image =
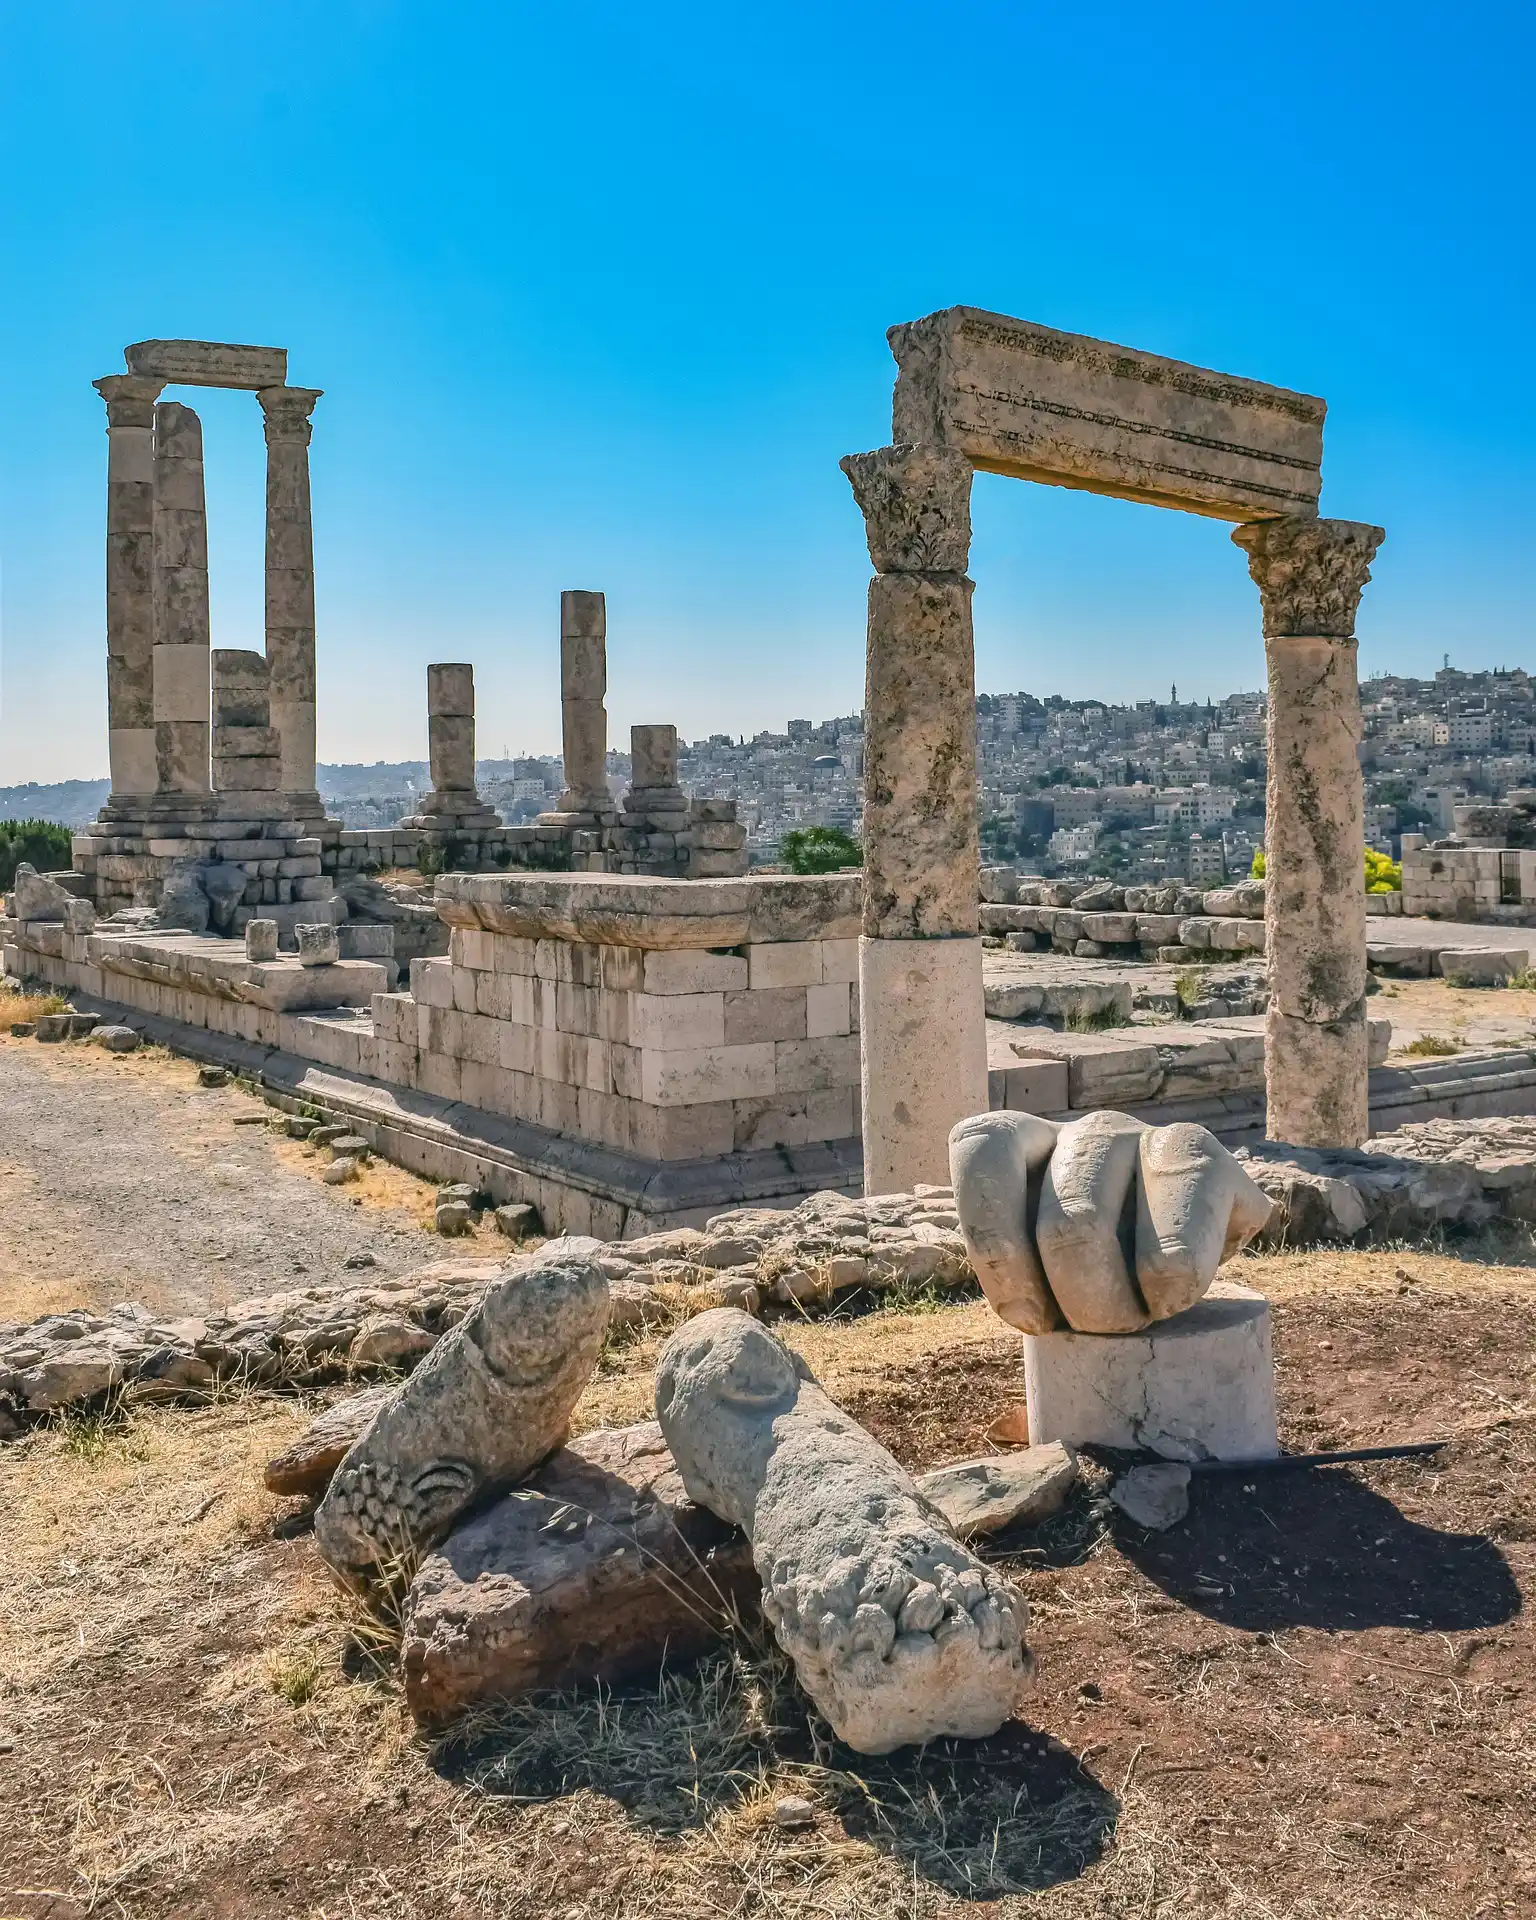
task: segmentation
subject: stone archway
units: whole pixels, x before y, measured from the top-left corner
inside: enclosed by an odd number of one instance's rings
[[[1265,1045],[1269,1137],[1309,1146],[1358,1146],[1368,1135],[1363,807],[1354,618],[1382,528],[1318,517],[1325,404],[1321,399],[962,306],[890,329],[897,366],[892,445],[841,461],[864,515],[871,560],[866,666],[865,908],[860,957],[863,1131],[867,1192],[893,1191],[947,1178],[947,1136],[954,1122],[988,1106],[979,924],[974,665],[969,560],[971,477],[978,470],[1124,497],[1231,521],[1261,595],[1268,676],[1267,913],[1271,992]]]

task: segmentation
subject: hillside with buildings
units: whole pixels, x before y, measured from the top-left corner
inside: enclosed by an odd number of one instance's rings
[[[1172,878],[1210,884],[1248,873],[1264,832],[1266,751],[1264,694],[1239,691],[1218,702],[1181,702],[1174,686],[1167,701],[1122,706],[1023,692],[977,696],[979,794],[985,854],[1048,874],[1089,870],[1140,883]],[[1447,667],[1430,680],[1382,675],[1362,685],[1367,840],[1396,857],[1403,833],[1449,834],[1453,807],[1536,785],[1536,696],[1527,670],[1465,672]],[[853,714],[738,738],[722,733],[682,744],[678,772],[687,791],[736,800],[754,863],[772,862],[787,830],[826,824],[857,832],[862,810],[863,719]],[[318,765],[318,787],[331,812],[351,828],[382,828],[409,814],[429,782],[426,762]],[[559,755],[478,761],[479,791],[509,825],[524,824],[554,804],[564,780]],[[105,781],[0,788],[0,818],[42,817],[78,828],[93,818],[106,793]],[[616,794],[629,784],[630,755],[610,751],[607,774]]]

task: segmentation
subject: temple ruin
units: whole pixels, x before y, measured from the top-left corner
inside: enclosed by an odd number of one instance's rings
[[[875,575],[869,590],[866,697],[865,906],[859,977],[864,1014],[863,1127],[867,1190],[892,1192],[943,1179],[950,1128],[988,1103],[981,965],[969,501],[975,470],[1103,493],[1232,521],[1261,594],[1269,678],[1268,921],[1271,986],[1265,1056],[1269,1138],[1309,1147],[1358,1147],[1368,1135],[1365,905],[1355,615],[1382,529],[1318,516],[1325,403],[1321,399],[960,306],[889,330],[897,367],[891,446],[842,461],[863,512]]]

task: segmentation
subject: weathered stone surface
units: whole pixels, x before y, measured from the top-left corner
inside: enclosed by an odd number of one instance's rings
[[[72,897],[57,883],[37,871],[30,863],[24,861],[17,864],[14,877],[15,919],[25,922],[62,923]]]
[[[279,928],[276,920],[265,918],[254,918],[247,923],[244,933],[246,956],[252,962],[274,962],[278,959],[279,943]]]
[[[1119,1450],[1147,1450],[1176,1461],[1268,1458],[1278,1451],[1273,1365],[1267,1303],[1256,1293],[1222,1282],[1192,1308],[1135,1333],[1091,1334],[1062,1330],[1024,1336],[1024,1364],[1030,1435],[1037,1445],[1057,1440],[1074,1447],[1095,1445]]]
[[[113,1053],[126,1053],[136,1050],[141,1043],[140,1035],[132,1028],[124,1025],[107,1024],[94,1027],[90,1035],[92,1042]]]
[[[981,988],[980,939],[863,939],[858,947],[862,1073],[861,1101],[865,1188],[870,1195],[909,1191],[921,1182],[941,1181],[947,1172],[947,1142],[950,1130],[964,1115],[986,1105],[988,1096],[985,1012]]]
[[[597,1242],[566,1241],[546,1250],[534,1263],[496,1282],[449,1338],[441,1342],[347,1456],[316,1516],[316,1541],[328,1564],[346,1581],[366,1585],[435,1545],[472,1501],[514,1481],[561,1443],[572,1408],[595,1364],[608,1318],[607,1281],[593,1260]]]
[[[735,1607],[750,1606],[758,1582],[744,1536],[689,1499],[658,1425],[588,1433],[554,1454],[520,1488],[456,1530],[424,1561],[411,1587],[403,1624],[402,1659],[408,1704],[420,1722],[439,1727],[480,1702],[597,1681],[614,1684],[689,1657],[721,1636]]]
[[[1437,955],[1438,972],[1454,984],[1487,986],[1504,984],[1516,974],[1529,970],[1530,950],[1512,949],[1444,948]]]
[[[915,1478],[919,1492],[937,1508],[960,1539],[1000,1532],[1014,1526],[1036,1524],[1059,1511],[1076,1480],[1079,1466],[1071,1449],[1058,1442],[945,1465]]]
[[[961,1547],[893,1458],[830,1401],[799,1359],[744,1314],[721,1308],[689,1322],[669,1341],[657,1366],[657,1415],[690,1496],[747,1532],[764,1586],[763,1609],[812,1699],[840,1737],[860,1752],[880,1753],[941,1736],[986,1737],[1010,1717],[1026,1675],[1023,1597]]]
[[[299,965],[306,968],[336,965],[340,959],[339,941],[336,927],[331,921],[320,924],[299,924],[294,927]]]
[[[125,347],[124,358],[130,374],[169,383],[255,390],[263,387],[280,386],[286,381],[287,349],[193,340],[144,340]]]
[[[1110,1489],[1110,1500],[1137,1524],[1154,1531],[1166,1530],[1184,1519],[1188,1513],[1190,1472],[1187,1466],[1169,1463],[1134,1467],[1119,1477]]]
[[[1366,919],[1363,868],[1363,784],[1357,752],[1362,735],[1353,622],[1383,531],[1362,523],[1285,517],[1235,529],[1262,597],[1269,685],[1266,838],[1266,916],[1271,994],[1266,1073],[1268,1137],[1316,1147],[1359,1146],[1369,1131],[1364,995],[1366,982]]]
[[[1256,1235],[1269,1219],[1270,1203],[1237,1161],[1206,1129],[1187,1123],[1155,1128],[1107,1108],[1060,1127],[1025,1113],[995,1112],[969,1117],[951,1134],[950,1155],[957,1209],[974,1267],[999,1317],[1027,1332],[1045,1332],[1064,1323],[1089,1333],[1124,1333],[1183,1311],[1203,1295],[1220,1265]]]
[[[394,1383],[376,1386],[345,1398],[324,1411],[296,1441],[269,1460],[264,1472],[264,1484],[273,1495],[317,1497],[324,1493],[342,1459],[367,1428],[376,1414],[399,1391]]]
[[[1319,490],[1325,403],[1320,399],[973,308],[955,307],[888,330],[899,371],[893,410],[893,439],[932,443],[956,450],[982,470],[1141,500],[1243,522],[1274,514],[1315,515]]]
[[[849,480],[865,520],[870,557],[878,574],[965,574],[969,558],[972,463],[963,455],[931,441],[927,444],[894,444],[865,454],[846,456],[839,464]]]

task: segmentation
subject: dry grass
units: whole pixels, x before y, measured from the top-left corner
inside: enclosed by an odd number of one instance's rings
[[[12,1028],[37,1019],[39,1014],[63,1014],[69,1005],[69,1000],[59,993],[36,993],[15,985],[15,981],[0,981],[0,1033],[12,1033]]]
[[[1536,1912],[1529,1792],[1536,1747],[1524,1709],[1532,1635],[1510,1600],[1536,1560],[1536,1270],[1391,1250],[1255,1256],[1237,1269],[1272,1298],[1290,1445],[1450,1434],[1445,1463],[1203,1490],[1189,1527],[1152,1541],[1113,1524],[1095,1472],[1059,1519],[999,1551],[1028,1594],[1038,1672],[1020,1720],[995,1739],[868,1761],[835,1746],[805,1708],[774,1648],[747,1632],[717,1658],[622,1694],[585,1690],[481,1715],[435,1746],[414,1734],[383,1635],[322,1577],[302,1506],[266,1495],[259,1468],[303,1426],[304,1404],[256,1395],[58,1426],[0,1451],[0,1914],[55,1920],[88,1912],[155,1920],[546,1920],[961,1920],[1458,1920]],[[781,1323],[835,1395],[912,1465],[970,1450],[1019,1389],[1017,1340],[974,1302],[935,1312]],[[577,1424],[638,1418],[648,1410],[655,1332],[588,1388]],[[814,1802],[813,1826],[781,1831],[771,1808],[787,1792]],[[1337,1607],[1375,1607],[1353,1627]]]

